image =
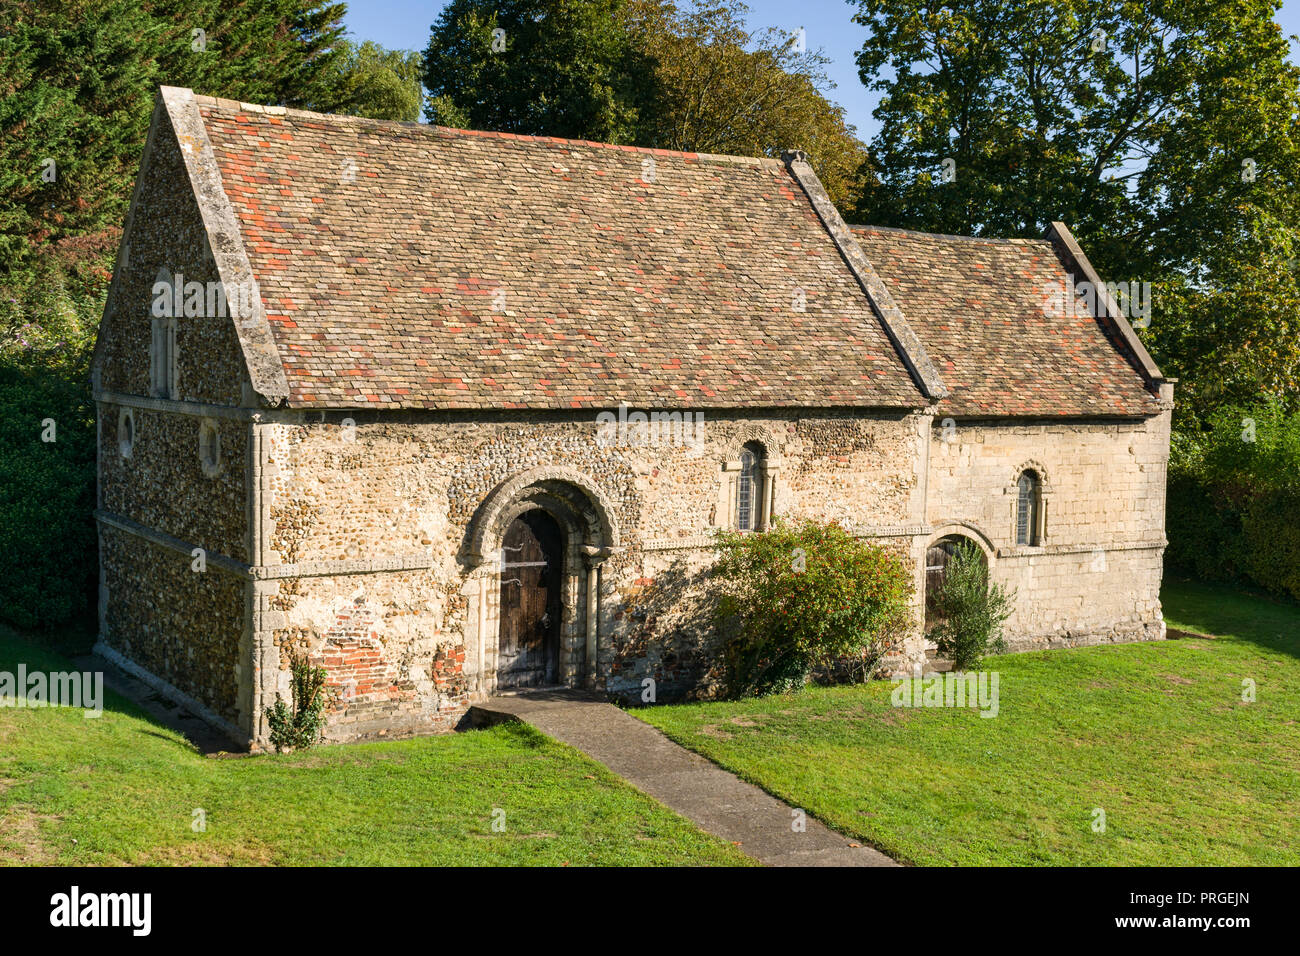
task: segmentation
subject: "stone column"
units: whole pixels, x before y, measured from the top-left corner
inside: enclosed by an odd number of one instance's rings
[[[776,479],[783,463],[781,458],[764,458],[762,465],[763,486],[762,501],[759,507],[759,519],[756,523],[757,530],[766,532],[771,526],[775,513],[776,491]]]
[[[592,546],[582,546],[582,551],[586,568],[585,653],[585,666],[584,683],[590,689],[595,689],[598,663],[598,643],[600,566],[608,556],[608,551]]]
[[[738,488],[738,479],[742,466],[739,460],[725,462],[722,467],[723,473],[723,514],[719,516],[718,526],[724,529],[731,530],[735,528]]]

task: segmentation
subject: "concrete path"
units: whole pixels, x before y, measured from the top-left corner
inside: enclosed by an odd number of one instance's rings
[[[524,721],[549,736],[577,748],[602,763],[638,789],[765,864],[776,866],[896,866],[894,861],[873,848],[856,845],[807,815],[802,833],[791,825],[797,820],[792,807],[668,739],[661,732],[596,697],[567,689],[495,697],[471,709],[471,718],[478,727],[511,720]]]

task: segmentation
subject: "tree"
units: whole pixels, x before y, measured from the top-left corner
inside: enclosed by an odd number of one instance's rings
[[[363,116],[378,119],[415,122],[420,119],[423,96],[421,85],[421,56],[413,51],[387,50],[370,40],[358,45],[344,39],[336,47],[338,55],[330,63],[330,75],[326,81],[328,90],[320,107],[321,111]]]
[[[425,112],[430,122],[525,134],[546,135],[624,144],[634,139],[645,64],[632,46],[620,13],[623,0],[454,0],[445,7],[433,27],[423,62],[423,82],[431,97]]]
[[[842,204],[862,192],[868,154],[836,107],[821,92],[831,86],[824,73],[825,56],[799,48],[794,38],[773,30],[751,31],[745,24],[746,6],[737,0],[681,8],[666,0],[606,0],[581,4],[518,0],[498,4],[480,0],[454,0],[434,25],[424,60],[424,82],[431,95],[425,114],[440,124],[699,152],[775,157],[786,148],[805,149],[833,199]]]
[[[999,585],[989,583],[987,565],[983,555],[974,543],[962,542],[951,556],[944,570],[944,582],[933,596],[932,611],[938,622],[928,635],[949,658],[955,671],[965,671],[979,667],[985,654],[1005,652],[1006,645],[1001,625],[1012,615],[1014,592],[1008,592]]]
[[[1174,0],[1115,5],[1103,0],[979,0],[942,7],[917,0],[858,0],[856,20],[872,31],[857,59],[864,82],[885,94],[876,113],[883,127],[870,147],[879,177],[865,190],[856,215],[871,222],[963,234],[1037,237],[1053,218],[1069,222],[1102,274],[1113,281],[1146,281],[1154,285],[1152,327],[1146,336],[1161,365],[1188,373],[1209,371],[1229,352],[1235,367],[1214,399],[1214,385],[1188,396],[1212,404],[1241,389],[1262,388],[1293,406],[1300,398],[1294,372],[1294,282],[1277,267],[1295,252],[1300,216],[1300,71],[1288,62],[1287,42],[1273,21],[1277,0]],[[1195,324],[1215,314],[1228,339],[1209,338]],[[1263,270],[1253,268],[1244,251],[1262,257]],[[1178,413],[1186,419],[1193,408],[1184,400]]]
[[[327,70],[341,27],[342,4],[265,0],[0,0],[0,421],[8,454],[0,457],[0,616],[22,627],[55,627],[93,607],[95,464],[94,405],[89,394],[88,361],[159,83],[190,86],[199,92],[258,102],[314,107],[325,101]],[[46,420],[53,422],[52,440],[44,440]]]
[[[0,1],[0,20],[6,27],[0,38],[0,224],[0,282],[22,268],[41,244],[119,224],[129,197],[128,183],[139,158],[152,99],[153,63],[148,53],[161,33],[157,24],[130,0],[42,0],[38,2]]]
[[[342,4],[295,0],[167,0],[146,6],[131,0],[0,0],[0,140],[0,276],[19,268],[47,242],[121,225],[140,157],[158,84],[189,86],[203,93],[254,102],[312,107],[324,101],[333,47],[341,34]]]
[[[340,54],[346,4],[327,0],[163,0],[153,8],[162,29],[158,58],[160,83],[193,88],[196,92],[249,102],[319,110],[329,102],[337,72],[333,62]]]
[[[737,0],[727,0],[706,6],[697,4],[685,11],[663,0],[635,0],[627,11],[634,41],[653,63],[653,103],[641,109],[639,144],[677,150],[755,156],[775,156],[788,147],[804,149],[834,201],[842,205],[862,192],[868,152],[845,121],[843,109],[830,103],[820,90],[834,88],[824,73],[825,55],[803,48],[801,39],[771,29],[756,32],[745,25],[746,6]]]

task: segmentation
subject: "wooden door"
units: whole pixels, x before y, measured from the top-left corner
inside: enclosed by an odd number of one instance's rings
[[[949,535],[932,544],[927,550],[925,574],[925,618],[924,629],[927,634],[942,621],[934,606],[934,599],[945,583],[947,566],[959,546],[966,545],[977,547],[969,539],[956,535]],[[987,559],[980,552],[981,561],[986,563]]]
[[[525,513],[511,523],[503,539],[497,684],[503,688],[536,686],[556,683],[557,678],[562,568],[562,533],[554,520],[542,510],[534,510]]]
[[[943,586],[946,566],[955,547],[949,539],[944,539],[928,547],[926,555],[925,580],[925,614],[924,629],[927,635],[940,621],[934,605],[936,595]]]

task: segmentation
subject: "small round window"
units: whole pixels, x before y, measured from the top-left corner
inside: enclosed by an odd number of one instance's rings
[[[135,435],[134,417],[132,409],[122,408],[119,412],[117,435],[120,454],[125,458],[130,458],[133,450]]]
[[[221,464],[220,447],[220,435],[215,421],[205,419],[200,423],[199,440],[199,453],[203,473],[208,476],[214,476],[219,472]]]

